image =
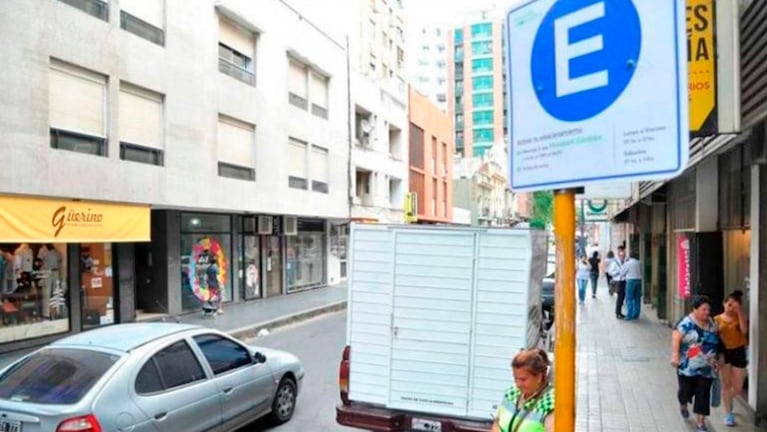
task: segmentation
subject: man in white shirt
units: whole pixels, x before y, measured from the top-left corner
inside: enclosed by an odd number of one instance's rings
[[[617,250],[617,256],[613,259],[608,271],[617,285],[616,290],[617,295],[615,309],[616,319],[623,319],[627,317],[622,314],[623,305],[626,297],[626,281],[625,276],[623,273],[623,267],[626,262],[625,248],[623,246],[619,246]]]
[[[640,262],[636,254],[632,252],[630,257],[622,266],[620,274],[625,281],[625,290],[627,313],[626,320],[637,320],[640,314],[641,296],[642,295],[641,270]]]

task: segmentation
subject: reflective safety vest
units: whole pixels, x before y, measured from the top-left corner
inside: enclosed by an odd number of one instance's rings
[[[545,421],[548,415],[552,413],[554,409],[554,391],[552,386],[548,386],[541,395],[537,397],[525,402],[521,409],[517,409],[517,402],[521,396],[521,391],[513,387],[506,391],[503,402],[498,408],[497,419],[501,432],[546,432],[545,425]]]

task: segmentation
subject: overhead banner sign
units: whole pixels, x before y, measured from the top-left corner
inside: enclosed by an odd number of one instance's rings
[[[687,0],[686,16],[687,26],[689,113],[690,132],[694,136],[708,136],[717,133],[717,66],[716,62],[717,52],[715,41],[715,0]]]
[[[150,241],[150,210],[149,206],[104,203],[47,199],[10,196],[0,196],[0,243],[19,243],[23,242],[36,243],[127,242],[143,242]]]
[[[672,178],[681,173],[687,166],[689,132],[686,18],[685,0],[658,1],[654,0],[533,0],[510,10],[507,15],[507,63],[509,99],[510,163],[510,186],[515,192],[567,188],[614,181],[626,182]]]

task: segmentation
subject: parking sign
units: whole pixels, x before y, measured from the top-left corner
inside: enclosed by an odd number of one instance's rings
[[[535,0],[510,10],[507,15],[507,65],[509,94],[510,184],[512,189],[523,191],[566,188],[613,181],[629,181],[671,178],[681,173],[686,167],[688,155],[688,120],[685,4],[684,0]]]

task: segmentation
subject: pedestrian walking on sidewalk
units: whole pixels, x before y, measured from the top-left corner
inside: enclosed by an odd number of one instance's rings
[[[629,259],[621,266],[621,276],[625,281],[625,297],[627,313],[626,320],[637,320],[640,315],[642,290],[641,271],[641,267],[639,259],[635,252],[631,252]]]
[[[598,251],[594,251],[592,255],[589,259],[590,269],[590,277],[592,288],[592,298],[596,298],[597,287],[599,279],[600,273],[600,267],[601,259]]]
[[[555,396],[554,390],[549,380],[550,361],[546,352],[540,349],[523,350],[515,356],[511,365],[514,378],[514,385],[506,391],[503,399],[498,409],[497,416],[492,428],[492,432],[554,432],[554,420],[553,416]]]
[[[622,313],[626,292],[626,283],[625,276],[623,273],[623,267],[626,261],[625,248],[624,246],[619,246],[617,257],[612,262],[609,270],[613,278],[615,284],[615,291],[617,295],[615,307],[615,314],[617,319],[624,319],[626,316]]]
[[[737,426],[733,411],[733,398],[742,392],[744,380],[746,375],[747,362],[746,347],[748,343],[747,337],[748,331],[748,322],[742,309],[743,292],[738,290],[731,293],[724,301],[724,312],[714,318],[719,330],[724,349],[724,363],[721,368],[720,375],[722,382],[722,396],[726,412],[725,425],[731,427]]]
[[[720,348],[720,340],[718,328],[714,320],[710,316],[711,302],[706,296],[696,296],[693,300],[693,309],[691,313],[680,321],[673,332],[672,343],[671,364],[677,371],[679,388],[678,395],[681,415],[685,418],[689,418],[688,404],[694,401],[693,410],[695,415],[696,431],[701,432],[706,432],[705,419],[710,413],[711,387],[718,369],[718,356]]]
[[[586,257],[586,255],[582,255],[577,265],[576,278],[578,286],[578,294],[579,304],[583,305],[585,301],[586,291],[588,283],[591,273],[591,267]]]

